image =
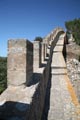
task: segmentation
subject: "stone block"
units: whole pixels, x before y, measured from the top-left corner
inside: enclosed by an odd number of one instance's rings
[[[16,86],[25,85],[27,84],[29,80],[32,75],[33,71],[33,44],[27,40],[25,39],[18,39],[16,40],[9,40],[8,43],[8,61],[7,68],[7,72],[8,86],[11,85]]]

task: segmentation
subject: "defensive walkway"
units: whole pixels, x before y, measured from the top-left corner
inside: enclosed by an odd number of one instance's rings
[[[62,35],[60,35],[59,39],[53,51],[52,61],[51,66],[51,81],[50,98],[50,106],[48,116],[48,120],[80,120],[80,106],[74,90],[67,75],[67,71],[65,62],[63,56],[62,51],[63,53],[64,39],[64,34]]]

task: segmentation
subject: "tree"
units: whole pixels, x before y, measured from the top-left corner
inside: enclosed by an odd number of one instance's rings
[[[71,21],[66,21],[65,24],[67,31],[68,34],[72,34],[74,38],[76,43],[79,45],[80,45],[80,17],[79,19],[75,19]]]
[[[4,91],[7,86],[7,58],[3,57],[0,57],[0,94]]]
[[[43,41],[42,37],[37,37],[33,40],[35,41],[39,41],[42,42]]]

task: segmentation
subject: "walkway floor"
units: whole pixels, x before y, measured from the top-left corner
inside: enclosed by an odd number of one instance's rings
[[[61,51],[60,50],[59,48],[58,50],[58,46],[63,47],[62,43],[62,41],[60,46],[60,41],[63,40],[62,35],[59,41],[59,45],[58,42],[56,46],[57,48],[57,49],[55,48],[53,52],[52,62],[51,67],[51,81],[50,96],[48,115],[48,120],[80,120],[80,105],[76,96],[75,92],[69,79],[67,73],[66,65]],[[56,49],[57,51],[55,52]]]
[[[63,75],[57,76],[58,75],[53,76],[52,74],[51,84],[50,99],[50,105],[48,117],[48,120],[80,120],[80,110],[78,101],[75,95],[75,93],[72,87],[70,81],[69,83],[69,79],[65,76],[67,75]]]

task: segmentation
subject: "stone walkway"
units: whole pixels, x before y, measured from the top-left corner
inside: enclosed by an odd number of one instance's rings
[[[80,115],[79,105],[75,95],[74,96],[74,92],[70,84],[71,83],[67,83],[70,81],[67,81],[66,75],[54,76],[52,74],[51,84],[50,103],[50,107],[48,115],[48,120],[80,120],[80,116],[79,113]],[[70,87],[71,91],[68,89],[68,84],[71,88]],[[66,78],[66,80],[64,79]],[[71,95],[72,93],[72,97]]]
[[[50,102],[49,107],[48,116],[47,120],[80,120],[80,105],[76,96],[75,92],[69,79],[67,75],[67,71],[65,62],[61,51],[58,50],[58,45],[56,45],[57,47],[57,51],[55,52],[56,47],[53,52],[54,52],[53,55],[52,59],[51,72],[51,81],[50,96]],[[59,55],[59,59],[58,57]]]

